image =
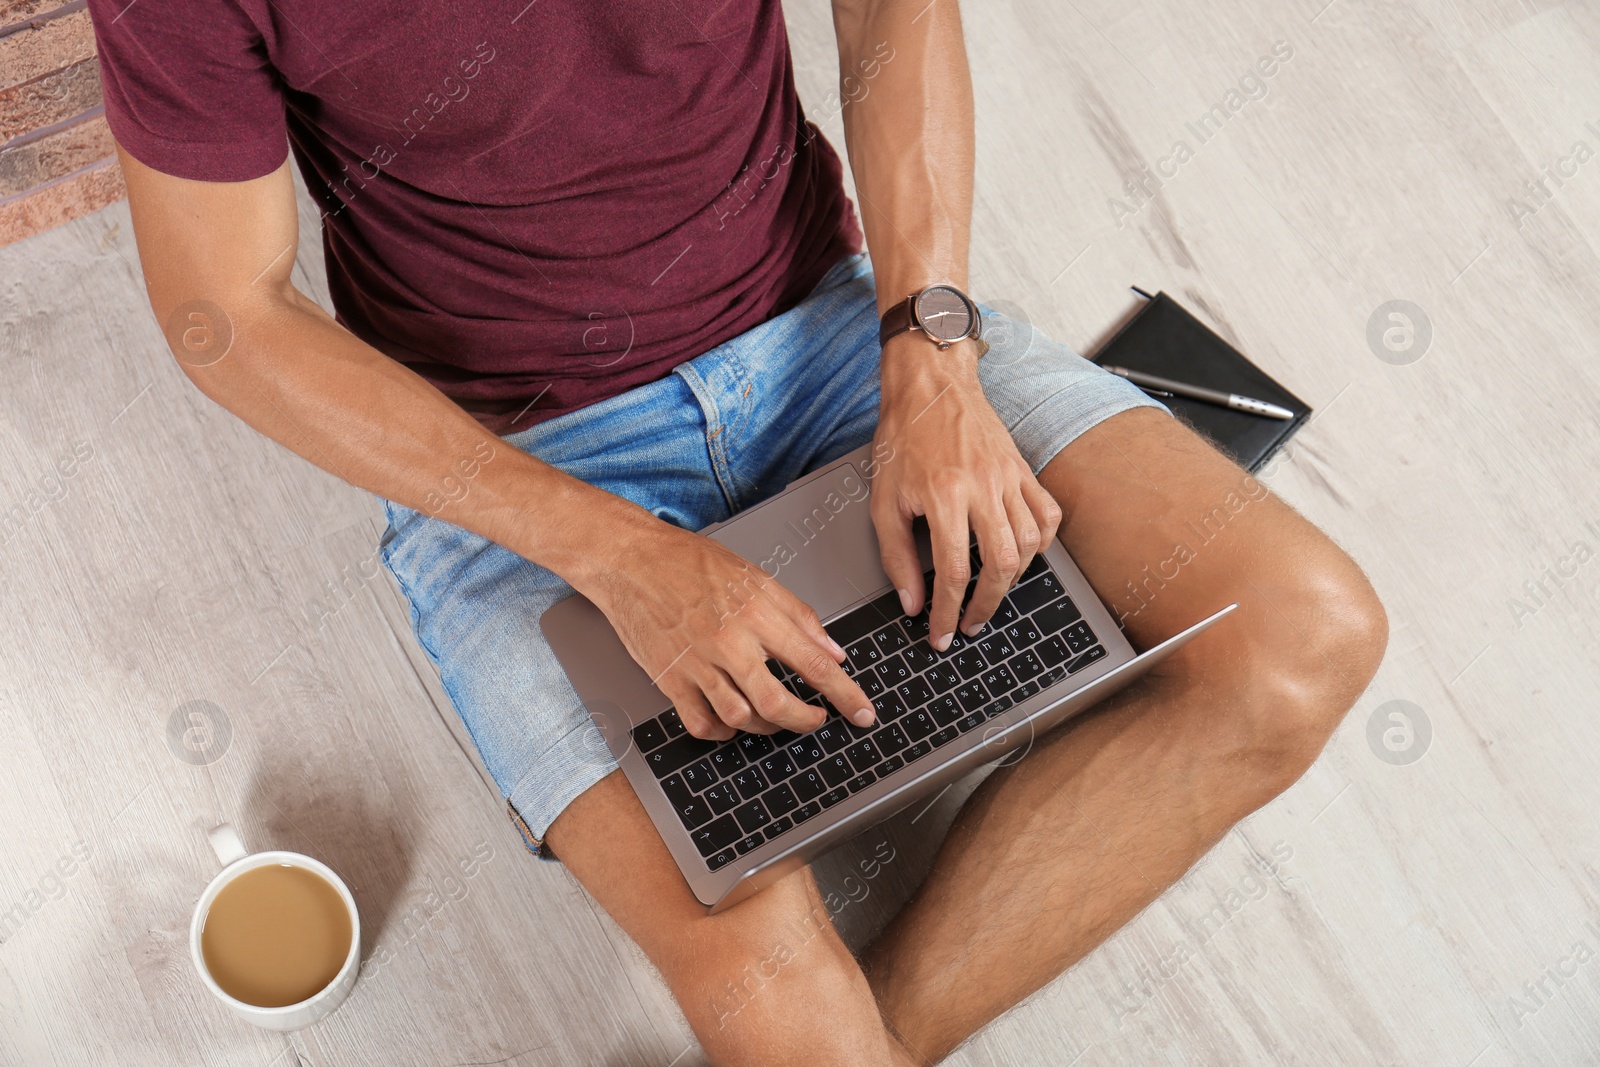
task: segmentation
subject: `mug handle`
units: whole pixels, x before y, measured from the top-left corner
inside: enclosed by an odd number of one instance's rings
[[[208,839],[222,867],[226,867],[249,854],[236,830],[230,824],[224,823],[216,826],[208,832]]]

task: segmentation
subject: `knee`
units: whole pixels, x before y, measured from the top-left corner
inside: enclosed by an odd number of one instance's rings
[[[708,1052],[759,1049],[774,1063],[786,1059],[778,1051],[800,1036],[784,1032],[803,1020],[814,1027],[817,1019],[838,1014],[842,1005],[872,1003],[870,990],[856,962],[838,936],[809,875],[787,878],[726,912],[689,923],[657,962],[690,1024]],[[826,1045],[825,1032],[818,1032],[810,1040]]]
[[[1388,622],[1383,606],[1358,566],[1329,542],[1326,550],[1305,561],[1290,581],[1277,581],[1262,589],[1252,581],[1234,632],[1207,686],[1211,699],[1233,709],[1236,728],[1228,733],[1243,747],[1251,779],[1265,795],[1257,799],[1263,803],[1292,785],[1317,759],[1330,737],[1376,673],[1388,641]]]

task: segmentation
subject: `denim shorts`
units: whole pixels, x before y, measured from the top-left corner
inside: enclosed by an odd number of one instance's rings
[[[722,520],[782,489],[799,476],[870,441],[878,419],[879,349],[874,279],[865,252],[840,260],[800,305],[679,366],[661,379],[506,437],[504,441],[592,485],[631,500],[668,522],[691,531]],[[496,544],[448,523],[387,501],[382,557],[408,600],[417,636],[531,850],[552,859],[542,842],[549,825],[573,799],[617,767],[608,749],[542,635],[538,622],[545,609],[574,592],[561,578]],[[989,351],[979,363],[982,388],[1036,473],[1078,435],[1114,414],[1143,405],[1166,410],[1128,381],[1100,369],[1028,325],[982,306]]]

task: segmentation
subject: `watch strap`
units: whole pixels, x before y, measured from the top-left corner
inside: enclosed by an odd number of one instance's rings
[[[885,344],[889,338],[913,329],[912,306],[915,299],[914,295],[894,305],[881,318],[879,335],[880,345]]]

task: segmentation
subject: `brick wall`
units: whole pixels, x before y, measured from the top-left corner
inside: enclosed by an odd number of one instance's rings
[[[0,0],[0,247],[108,205],[126,195],[104,116],[93,32],[84,0],[63,4],[56,0]]]

